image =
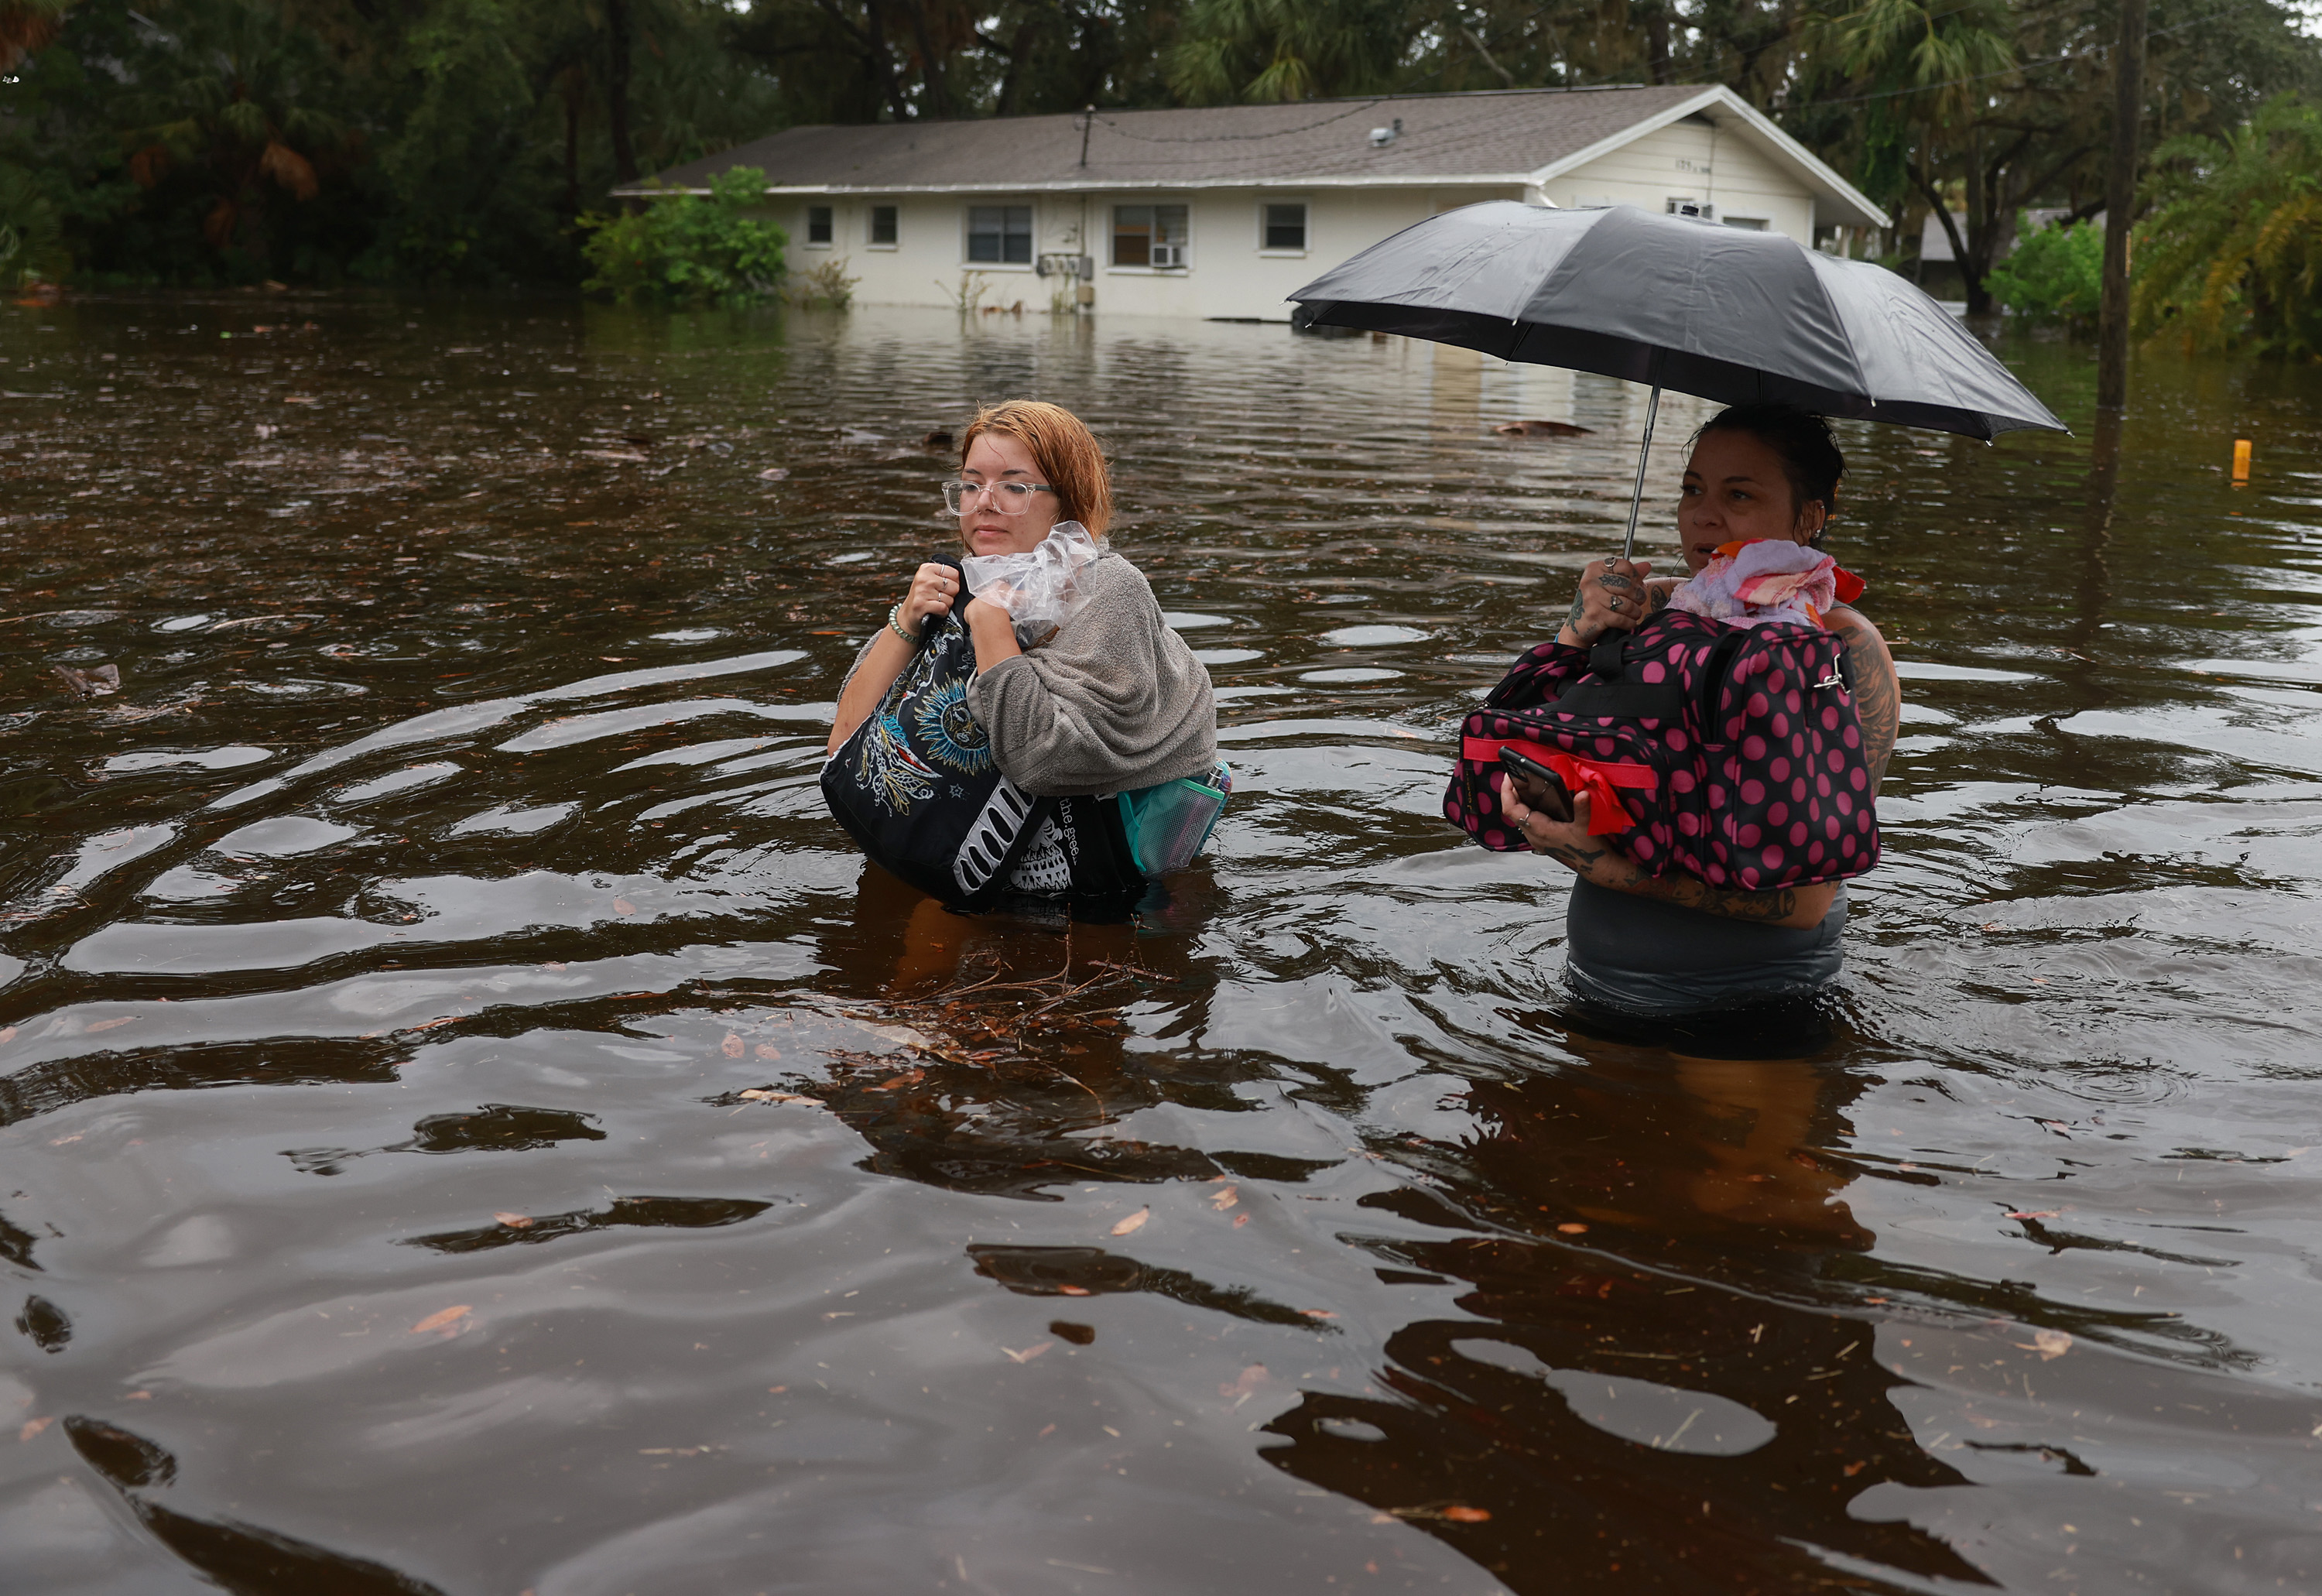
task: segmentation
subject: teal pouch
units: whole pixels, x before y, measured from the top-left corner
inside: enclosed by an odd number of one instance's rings
[[[1214,785],[1188,778],[1117,796],[1126,836],[1138,867],[1147,878],[1157,878],[1185,868],[1200,854],[1224,808],[1231,783],[1230,772],[1221,762],[1213,774]]]

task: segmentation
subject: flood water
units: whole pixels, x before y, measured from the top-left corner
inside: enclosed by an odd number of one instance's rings
[[[568,306],[215,296],[0,310],[0,1590],[370,1593],[2284,1591],[2322,1585],[2322,373],[2147,359],[2124,433],[2098,438],[2086,350],[2025,339],[2001,351],[2080,435],[1972,442],[1859,426],[1834,544],[1902,661],[1906,731],[1880,805],[1886,862],[1853,887],[1847,995],[1798,1036],[1604,1035],[1561,1006],[1563,871],[1469,846],[1438,814],[1456,724],[1619,531],[1641,397],[1616,383],[1284,328],[889,313],[661,318]],[[818,753],[840,674],[943,528],[927,433],[1014,394],[1072,406],[1110,442],[1124,510],[1114,534],[1212,670],[1237,790],[1212,854],[1125,927],[946,916],[865,871],[820,802]],[[1661,543],[1695,402],[1675,402],[1653,471]],[[1495,435],[1527,416],[1595,428],[1576,440]],[[2256,440],[2255,481],[2226,480],[2235,437]]]

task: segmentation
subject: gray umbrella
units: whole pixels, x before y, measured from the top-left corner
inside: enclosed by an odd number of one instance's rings
[[[1785,237],[1623,206],[1559,210],[1503,200],[1475,205],[1419,223],[1359,253],[1294,293],[1297,324],[1366,329],[1472,348],[1509,360],[1570,368],[1651,385],[1643,446],[1649,451],[1660,390],[1671,388],[1720,403],[1781,401],[1832,416],[1875,420],[1984,438],[2019,429],[2067,430],[1953,315],[1901,277],[1872,264],[1831,258]],[[1632,502],[1624,558],[1633,543],[1639,504]],[[1636,494],[1641,498],[1646,461],[1641,452]]]

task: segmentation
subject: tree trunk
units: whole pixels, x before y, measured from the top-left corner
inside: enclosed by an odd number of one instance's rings
[[[1652,0],[1646,10],[1645,22],[1649,57],[1648,68],[1650,80],[1656,86],[1666,85],[1671,80],[1669,0]]]
[[[1966,204],[1968,235],[1964,251],[1954,245],[1970,314],[1985,314],[1990,309],[1990,296],[1983,283],[1994,243],[1989,218],[1989,191],[1982,160],[1981,137],[1971,135],[1965,168]]]
[[[994,114],[1001,116],[1015,115],[1019,111],[1024,87],[1030,73],[1030,62],[1039,31],[1038,20],[1028,18],[1019,24],[1007,50],[1009,63],[997,96]]]
[[[934,119],[947,116],[950,109],[943,62],[928,23],[925,0],[906,0],[919,57],[922,79],[927,92],[926,114]]]
[[[1925,171],[1922,171],[1916,175],[1916,180],[1929,202],[1933,214],[1939,220],[1953,251],[1954,262],[1960,269],[1963,280],[1969,278],[1970,269],[1968,241],[1963,238],[1941,193]],[[1980,285],[1979,278],[1968,288],[1970,307]],[[1919,281],[1924,286],[1924,258],[1919,265]]]
[[[631,66],[631,19],[628,0],[607,0],[607,16],[609,37],[608,87],[608,112],[617,180],[625,184],[634,182],[639,175],[629,123]]]
[[[581,68],[569,68],[561,76],[565,114],[564,170],[566,184],[565,208],[569,215],[578,215],[581,207],[579,158],[579,142],[581,101],[586,74]]]
[[[864,59],[875,78],[881,96],[885,99],[896,121],[911,120],[912,110],[895,68],[892,51],[888,41],[888,30],[878,0],[865,0],[864,11],[868,23],[868,51]]]
[[[2138,166],[2138,136],[2143,103],[2143,73],[2148,0],[2121,0],[2118,33],[2115,50],[2116,93],[2112,153],[2107,191],[2107,223],[2101,273],[2098,391],[2097,401],[2099,411],[2121,411],[2126,403],[2129,309],[2128,251]]]

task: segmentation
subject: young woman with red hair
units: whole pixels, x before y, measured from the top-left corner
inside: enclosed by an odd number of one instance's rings
[[[1163,616],[1148,584],[1132,562],[1108,550],[1074,578],[1083,601],[1056,631],[1028,651],[1020,645],[1010,612],[983,599],[970,599],[960,616],[973,642],[976,671],[964,699],[1001,773],[1026,794],[1070,799],[1131,792],[1184,779],[1208,780],[1217,766],[1214,705],[1209,674]],[[1108,471],[1099,443],[1077,416],[1052,404],[1018,399],[982,409],[964,433],[957,479],[943,488],[965,555],[1030,553],[1062,523],[1076,522],[1100,541],[1110,528],[1112,506]],[[921,630],[951,612],[961,593],[962,572],[956,565],[933,560],[921,565],[841,687],[828,749],[835,754],[878,708],[920,647]],[[1057,895],[1072,891],[1093,842],[1075,832],[1112,813],[1110,806],[1061,805],[1010,874],[1016,890]]]

